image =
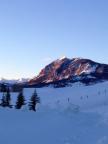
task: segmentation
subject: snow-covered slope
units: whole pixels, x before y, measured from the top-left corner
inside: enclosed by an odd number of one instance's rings
[[[36,112],[38,113],[34,113],[25,111],[4,110],[3,110],[0,110],[0,140],[1,144],[37,144],[35,143],[42,144],[107,144],[108,142],[108,125],[104,123],[103,123],[102,119],[99,114],[91,113],[82,113],[74,114],[68,111],[65,111],[62,113],[55,111],[48,111],[42,110]]]
[[[40,105],[41,107],[46,106],[47,108],[47,106],[51,108],[58,109],[58,108],[62,110],[66,109],[69,107],[74,107],[74,106],[78,107],[80,111],[85,111],[85,110],[99,107],[103,105],[107,105],[108,103],[108,81],[103,82],[92,85],[86,86],[83,84],[79,82],[73,84],[68,87],[60,88],[53,88],[52,86],[40,88],[37,88],[37,92],[41,100],[41,104]],[[24,91],[25,98],[28,104],[30,97],[36,88],[25,88]],[[12,103],[14,106],[18,93],[12,93]],[[0,100],[2,96],[2,93],[0,93]]]
[[[40,95],[41,101],[41,105],[50,106],[50,108],[56,108],[60,110],[61,109],[59,108],[64,109],[71,106],[78,106],[81,111],[84,110],[90,109],[102,106],[103,105],[108,104],[108,82],[101,82],[103,83],[98,83],[90,86],[86,86],[81,83],[76,83],[71,86],[63,88],[56,88],[50,87],[38,88],[37,90],[39,97]],[[27,100],[30,95],[30,90],[32,95],[34,89],[25,89],[24,92],[27,98]]]
[[[99,83],[94,85],[89,86],[85,86],[80,83],[73,84],[72,86],[63,88],[56,88],[50,87],[38,88],[37,91],[38,95],[41,99],[41,103],[38,107],[37,112],[29,112],[27,104],[22,110],[8,109],[4,109],[0,108],[0,136],[1,134],[0,142],[3,144],[32,144],[36,143],[41,144],[108,144],[108,82]],[[27,101],[26,102],[28,103],[31,95],[34,91],[34,89],[27,88],[29,89],[24,89],[24,94]],[[16,99],[17,93],[12,94],[12,103],[14,106]],[[0,93],[0,98],[2,95]]]

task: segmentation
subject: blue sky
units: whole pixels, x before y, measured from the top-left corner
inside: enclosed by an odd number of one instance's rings
[[[31,77],[36,75],[40,70],[44,66],[53,60],[65,55],[70,58],[75,57],[80,57],[89,58],[102,63],[108,63],[108,4],[108,0],[0,0],[0,77],[10,78]]]

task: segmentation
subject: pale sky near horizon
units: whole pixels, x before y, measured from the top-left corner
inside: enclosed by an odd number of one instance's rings
[[[4,77],[10,79],[10,78],[31,77],[36,75],[40,70],[40,69],[53,60],[65,55],[70,58],[75,57],[79,57],[88,58],[94,60],[98,62],[106,63],[108,64],[108,0],[0,0],[0,77]]]

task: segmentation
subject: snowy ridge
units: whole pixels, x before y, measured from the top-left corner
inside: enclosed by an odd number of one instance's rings
[[[60,61],[66,59],[68,57],[65,56],[61,56],[63,57],[59,58]]]
[[[11,84],[20,83],[24,83],[29,81],[29,79],[27,78],[14,79],[10,79],[0,78],[0,83],[6,83]]]
[[[88,63],[80,74],[84,74],[82,73],[89,74],[93,73],[97,70],[95,69],[99,66],[97,64],[93,66],[92,66],[89,64]]]

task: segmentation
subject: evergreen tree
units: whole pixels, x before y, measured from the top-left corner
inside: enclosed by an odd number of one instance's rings
[[[23,105],[24,107],[25,103],[25,99],[22,91],[21,91],[18,96],[17,99],[15,107],[17,109],[21,109]]]
[[[1,104],[0,104],[2,107],[6,107],[6,103],[5,94],[4,92],[1,100]]]
[[[6,107],[8,107],[12,108],[11,101],[11,97],[10,90],[11,89],[7,88],[7,93],[6,91],[5,99]]]
[[[7,88],[7,92],[5,94],[4,92],[1,100],[1,106],[6,107],[12,108],[11,101],[11,97],[10,90],[11,89]]]
[[[7,86],[5,84],[1,84],[1,92],[6,92],[7,90]]]
[[[37,94],[36,89],[31,97],[29,104],[29,110],[36,111],[36,106],[39,102],[40,104],[40,99]]]

